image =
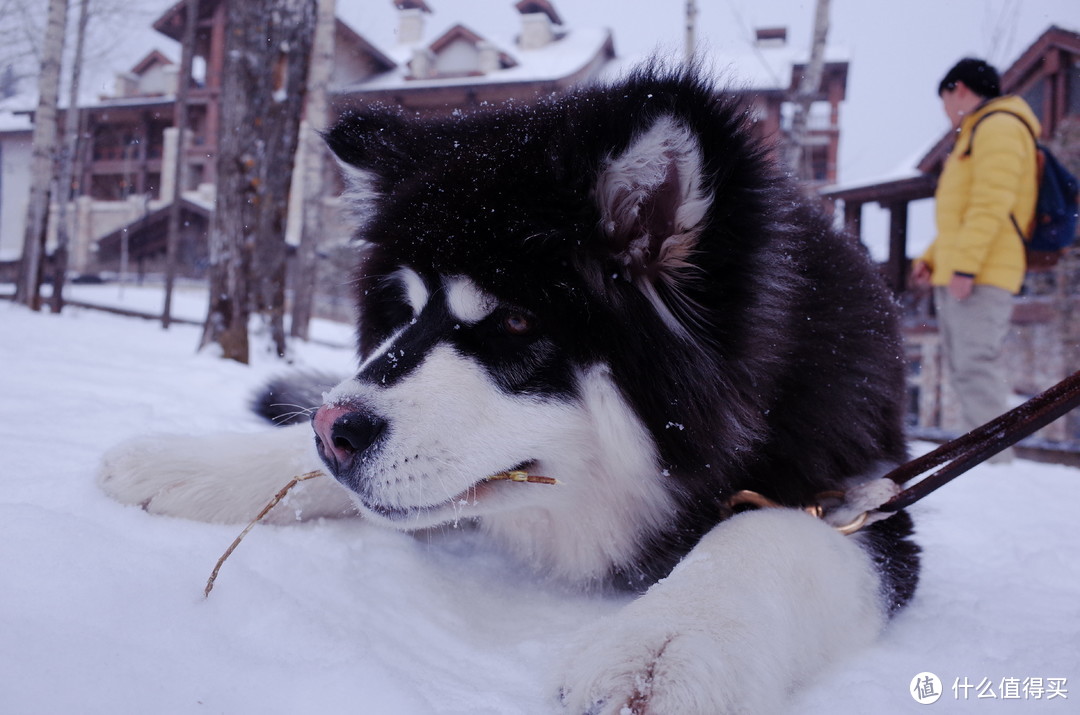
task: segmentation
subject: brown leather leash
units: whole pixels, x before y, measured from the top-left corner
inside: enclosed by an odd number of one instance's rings
[[[877,508],[876,511],[891,513],[908,507],[980,463],[1009,447],[1059,418],[1080,405],[1080,370],[1054,386],[989,422],[957,438],[943,444],[936,449],[904,464],[884,476],[901,485],[933,468],[945,464],[941,469],[904,490]]]
[[[1059,418],[1080,405],[1080,370],[1054,386],[989,422],[957,438],[945,443],[928,453],[899,466],[874,483],[889,482],[904,484],[932,469],[942,467],[937,471],[873,507],[864,506],[836,523],[835,506],[830,509],[824,506],[825,502],[843,502],[845,495],[841,492],[829,492],[817,496],[820,502],[803,508],[807,513],[830,522],[842,534],[854,534],[866,525],[910,506],[972,468]],[[782,505],[756,492],[744,490],[733,495],[727,502],[729,507],[776,508]]]

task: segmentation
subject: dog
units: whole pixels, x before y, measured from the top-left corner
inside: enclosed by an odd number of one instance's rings
[[[571,713],[760,713],[781,710],[791,689],[831,661],[868,643],[913,595],[919,572],[910,516],[902,512],[848,537],[802,510],[826,492],[860,489],[906,458],[902,419],[905,369],[894,302],[864,250],[800,193],[752,131],[746,106],[695,71],[651,65],[609,85],[581,88],[563,95],[425,120],[376,106],[348,112],[325,137],[342,168],[357,230],[358,371],[335,386],[294,379],[274,385],[259,402],[266,417],[280,417],[285,403],[320,404],[311,421],[262,434],[134,440],[105,455],[99,482],[114,498],[155,512],[219,522],[246,522],[292,476],[321,466],[337,480],[313,480],[292,505],[306,517],[352,514],[395,529],[418,530],[467,521],[540,574],[587,589],[625,588],[641,594],[615,617],[574,636],[553,678],[559,704]],[[742,510],[731,498],[750,489],[786,508]],[[555,485],[519,484],[500,476],[555,479]]]

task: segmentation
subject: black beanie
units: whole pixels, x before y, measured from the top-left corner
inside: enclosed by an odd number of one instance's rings
[[[996,69],[985,61],[974,58],[964,58],[952,67],[939,84],[938,93],[939,97],[946,89],[951,90],[955,88],[957,82],[961,82],[976,94],[986,99],[997,97],[1001,95],[1000,78]]]

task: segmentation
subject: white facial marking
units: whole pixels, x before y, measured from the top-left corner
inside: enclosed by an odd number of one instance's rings
[[[488,316],[498,304],[497,299],[484,291],[468,278],[457,276],[444,279],[444,285],[446,292],[449,311],[455,318],[467,324],[476,323]]]
[[[674,482],[660,468],[654,440],[620,393],[605,365],[592,366],[578,375],[576,395],[571,399],[507,394],[495,384],[482,364],[444,345],[436,345],[412,374],[386,387],[354,380],[344,382],[327,396],[327,402],[346,400],[362,404],[391,425],[380,448],[365,457],[362,478],[369,503],[358,502],[369,517],[401,529],[416,529],[478,516],[486,529],[527,562],[558,577],[574,581],[602,579],[612,567],[630,565],[644,536],[667,528],[677,508]],[[531,474],[557,478],[557,485],[484,482],[485,478],[526,463]]]
[[[526,428],[550,430],[549,443],[556,447],[543,453],[537,460],[537,473],[553,476],[564,482],[555,489],[535,492],[533,508],[506,510],[485,516],[481,524],[528,562],[559,577],[575,581],[603,578],[612,566],[626,566],[636,557],[642,538],[669,527],[677,509],[675,481],[661,470],[654,440],[620,392],[607,366],[597,364],[578,375],[578,394],[563,424],[529,423]],[[522,406],[518,420],[528,420],[529,408]]]

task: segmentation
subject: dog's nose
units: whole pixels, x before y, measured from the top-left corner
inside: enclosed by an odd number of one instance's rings
[[[387,425],[386,421],[370,413],[356,410],[355,406],[341,405],[324,405],[317,410],[312,421],[320,454],[336,474],[350,467],[356,455],[362,453],[371,447],[385,431]]]

